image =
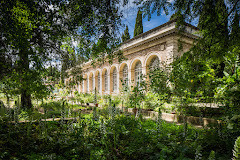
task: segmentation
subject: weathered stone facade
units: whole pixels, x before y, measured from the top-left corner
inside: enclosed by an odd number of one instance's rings
[[[198,37],[196,33],[198,29],[190,24],[185,23],[185,31],[180,33],[176,26],[176,21],[170,21],[149,31],[141,34],[123,43],[120,49],[127,60],[125,60],[119,63],[117,59],[114,59],[112,64],[107,62],[102,65],[103,66],[97,67],[92,66],[90,61],[86,63],[82,66],[83,72],[83,78],[86,79],[75,88],[82,93],[89,93],[93,92],[95,88],[101,94],[119,94],[120,90],[122,87],[122,79],[127,80],[128,86],[135,85],[137,81],[138,75],[140,72],[144,75],[147,75],[149,71],[149,67],[152,65],[153,61],[157,59],[158,60],[154,63],[159,62],[164,62],[167,64],[171,63],[175,58],[181,56],[184,52],[188,51],[194,42]],[[178,48],[179,40],[181,40],[183,48],[180,52]]]

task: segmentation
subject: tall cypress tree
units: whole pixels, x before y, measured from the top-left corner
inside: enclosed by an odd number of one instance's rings
[[[211,26],[212,23],[216,14],[214,9],[212,8],[216,8],[215,7],[212,0],[205,0],[203,7],[201,11],[201,13],[199,19],[198,28],[201,30],[208,28],[208,24],[209,25]],[[211,12],[211,16],[210,14]]]
[[[226,18],[227,18],[228,13],[224,0],[219,0],[215,2],[211,0],[205,0],[203,7],[200,14],[198,27],[203,31],[202,33],[205,40],[209,42],[207,46],[202,46],[206,49],[208,49],[207,54],[205,51],[205,58],[209,58],[208,57],[209,54],[213,56],[212,58],[214,59],[214,63],[212,67],[215,69],[217,78],[218,77],[222,77],[224,76],[223,72],[225,65],[223,61],[224,61],[225,48],[226,49],[227,49],[229,39],[228,30],[228,22]],[[219,47],[217,48],[212,47],[217,44],[219,44],[222,48]]]
[[[126,24],[126,28],[123,34],[122,35],[122,42],[124,42],[130,39],[130,34],[129,33],[128,26]]]
[[[139,9],[137,15],[136,20],[134,32],[134,37],[142,33],[143,33],[142,17],[142,13]]]
[[[239,22],[240,18],[237,12],[235,12],[235,14],[232,25],[232,29],[231,32],[230,37],[232,44],[236,44],[235,43],[239,44],[240,42],[240,29]]]
[[[215,31],[213,33],[214,35],[219,34],[222,39],[222,37],[223,35],[225,39],[226,38],[228,37],[228,22],[226,18],[228,14],[228,13],[224,0],[219,0],[215,3],[211,0],[205,0],[201,13],[199,18],[199,22],[198,26],[201,30],[210,29]]]
[[[183,20],[184,17],[182,13],[180,12],[175,12],[175,13],[171,15],[170,20],[170,21],[173,20],[177,20],[175,19],[179,20]]]
[[[216,3],[216,10],[215,8],[217,15],[217,23],[219,27],[220,25],[219,29],[220,35],[224,36],[225,40],[228,41],[228,22],[226,18],[227,16],[228,18],[228,13],[227,8],[225,4],[224,0],[218,0]]]
[[[224,0],[217,0],[215,8],[217,17],[216,15],[215,19],[216,17],[216,24],[215,22],[216,29],[215,33],[216,37],[219,37],[218,41],[219,41],[223,48],[221,50],[217,51],[218,55],[220,55],[218,59],[219,62],[216,65],[216,76],[219,77],[223,77],[224,75],[223,71],[224,71],[225,66],[224,59],[224,55],[226,52],[227,47],[228,49],[229,41],[228,23],[228,22],[226,18],[228,17],[228,13],[227,8],[225,4]]]
[[[171,15],[170,20],[170,21],[176,19],[177,17],[176,13],[175,13]]]

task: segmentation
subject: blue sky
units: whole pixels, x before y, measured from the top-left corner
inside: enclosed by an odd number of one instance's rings
[[[137,17],[138,6],[137,6],[131,2],[133,0],[130,0],[129,4],[123,8],[122,7],[123,15],[122,22],[123,24],[128,25],[129,31],[131,38],[133,38],[133,34],[135,25],[136,15]],[[151,19],[149,22],[147,17],[143,18],[143,32],[149,31],[150,30],[156,27],[169,21],[170,18],[173,13],[174,12],[169,10],[169,14],[167,15],[166,15],[163,10],[160,16],[157,16],[157,13],[152,14]],[[123,32],[125,28],[124,27],[120,29],[121,34]]]
[[[129,4],[124,7],[120,7],[120,8],[123,12],[122,23],[126,25],[128,25],[129,31],[131,38],[133,38],[133,36],[135,24],[138,8],[139,7],[132,3],[135,0],[129,0]],[[162,11],[160,16],[157,16],[157,15],[156,11],[155,13],[151,15],[151,19],[149,22],[147,17],[143,18],[143,33],[152,29],[169,21],[170,17],[175,12],[171,10],[169,10],[169,14],[167,16],[164,11]],[[191,24],[196,26],[198,22],[198,21],[196,18],[195,20],[191,22]],[[125,29],[125,27],[123,27],[119,30],[122,34]],[[173,3],[175,1],[173,0],[169,0],[169,2]]]

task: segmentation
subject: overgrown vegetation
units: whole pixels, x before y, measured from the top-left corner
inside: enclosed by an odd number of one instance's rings
[[[225,132],[227,127],[219,128],[219,131],[210,129],[198,129],[189,126],[187,132],[184,132],[184,126],[179,126],[174,124],[170,124],[160,120],[155,121],[151,120],[146,120],[129,115],[120,114],[119,110],[112,106],[108,106],[106,115],[97,110],[92,115],[85,115],[80,112],[77,113],[72,120],[64,120],[63,117],[67,117],[68,112],[61,116],[61,121],[31,121],[23,123],[16,123],[5,121],[1,116],[1,126],[0,130],[1,136],[0,140],[3,145],[0,149],[0,157],[3,159],[65,159],[150,159],[195,159],[197,156],[206,160],[208,156],[213,157],[212,149],[217,159],[229,159],[232,155],[232,148],[235,140],[233,134]],[[234,149],[237,151],[237,142]]]
[[[125,89],[120,98],[107,95],[86,94],[72,93],[76,86],[83,80],[81,76],[81,68],[76,66],[90,59],[99,64],[104,63],[106,59],[111,60],[117,56],[115,50],[119,44],[119,39],[116,32],[120,24],[119,5],[121,1],[76,1],[46,0],[40,1],[2,0],[0,7],[0,71],[0,88],[1,98],[4,102],[0,101],[0,159],[221,159],[239,159],[240,111],[240,70],[239,61],[240,51],[239,0],[187,0],[183,1],[177,0],[173,2],[153,0],[147,1],[135,0],[136,4],[140,5],[134,35],[136,36],[142,33],[142,14],[150,19],[155,10],[159,16],[163,9],[167,14],[169,9],[174,9],[175,13],[172,19],[177,22],[180,38],[186,23],[199,18],[199,36],[190,50],[179,57],[174,57],[171,64],[162,64],[153,69],[147,77],[142,76],[141,83]],[[186,120],[188,116],[208,117],[217,119],[219,123],[210,125],[200,129],[189,126]],[[183,125],[177,125],[164,122],[161,118],[161,112],[177,113],[183,117]],[[142,119],[141,109],[156,110],[160,112],[157,121]],[[124,107],[138,109],[138,113],[133,116],[126,114],[118,107]],[[51,65],[57,58],[62,60],[61,72]],[[196,107],[196,104],[216,104],[219,108]],[[60,75],[63,81],[66,76],[70,76],[68,85],[60,81]],[[58,95],[53,94],[54,87],[62,88]],[[122,41],[129,39],[127,27]],[[72,39],[78,40],[77,48],[73,48]],[[184,44],[179,38],[179,54]],[[95,107],[98,103],[102,106],[101,110]],[[89,103],[94,104],[93,108],[89,107]],[[125,6],[127,1],[123,0]],[[75,52],[79,53],[76,57]],[[50,67],[46,67],[49,63]],[[23,120],[27,121],[19,123]]]

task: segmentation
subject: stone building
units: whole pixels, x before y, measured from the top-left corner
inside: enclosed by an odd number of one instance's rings
[[[82,65],[83,77],[84,78],[83,82],[77,85],[76,88],[77,91],[83,93],[90,93],[94,92],[95,87],[99,94],[111,94],[115,95],[119,93],[123,85],[131,86],[132,85],[136,85],[140,80],[141,75],[148,75],[150,68],[160,65],[160,62],[164,62],[168,64],[172,62],[175,57],[181,56],[184,52],[188,51],[194,42],[199,36],[195,33],[198,31],[197,27],[190,25],[192,24],[185,23],[184,32],[180,32],[176,25],[176,21],[172,20],[153,29],[139,35],[125,42],[121,45],[120,49],[127,60],[125,60],[119,63],[118,59],[114,59],[112,64],[106,62],[99,67],[92,66],[90,61]],[[179,38],[182,43],[182,50],[178,51]]]

